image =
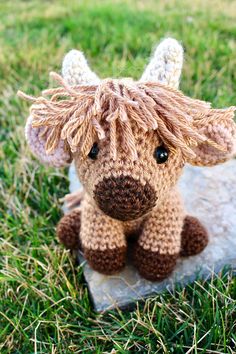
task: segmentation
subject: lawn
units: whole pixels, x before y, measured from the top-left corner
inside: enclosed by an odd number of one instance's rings
[[[67,171],[42,167],[30,154],[24,139],[24,125],[29,105],[15,96],[19,88],[30,94],[37,94],[49,84],[48,74],[50,70],[59,71],[63,55],[71,48],[83,49],[93,69],[103,77],[114,76],[130,76],[138,78],[141,74],[151,50],[160,38],[169,35],[181,40],[185,48],[185,61],[181,89],[188,95],[212,101],[214,106],[222,107],[236,104],[236,1],[203,1],[198,0],[168,1],[140,0],[114,1],[16,1],[0,2],[0,254],[0,353],[215,353],[236,353],[236,282],[230,271],[206,282],[197,281],[183,289],[178,287],[172,292],[164,293],[135,306],[132,312],[112,311],[105,314],[96,314],[93,310],[80,266],[74,266],[70,254],[59,245],[55,237],[55,227],[61,215],[59,200],[68,190]]]

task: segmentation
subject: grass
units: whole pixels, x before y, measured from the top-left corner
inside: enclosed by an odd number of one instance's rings
[[[24,124],[28,109],[27,104],[19,100],[15,93],[19,88],[31,94],[39,94],[40,90],[48,85],[48,72],[52,70],[59,71],[63,54],[73,47],[82,49],[86,54],[92,67],[102,76],[131,76],[138,78],[141,74],[151,49],[160,38],[170,35],[182,41],[185,47],[185,62],[181,88],[186,94],[211,101],[221,107],[236,103],[236,40],[236,1],[173,1],[135,0],[119,1],[16,1],[0,2],[0,148],[0,330],[0,353],[202,353],[236,353],[236,283],[231,272],[223,273],[207,282],[197,281],[183,289],[177,287],[172,293],[168,292],[148,300],[143,304],[137,304],[132,312],[113,311],[99,316],[93,311],[82,275],[82,268],[74,266],[69,254],[60,246],[55,238],[55,226],[61,215],[58,199],[66,193],[68,186],[67,171],[50,169],[42,166],[29,154],[24,138]]]

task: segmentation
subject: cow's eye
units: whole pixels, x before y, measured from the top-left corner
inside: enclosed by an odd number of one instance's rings
[[[160,164],[161,164],[166,162],[168,158],[169,154],[168,150],[163,146],[160,146],[156,148],[154,152],[154,157],[159,165]]]
[[[96,159],[99,152],[99,148],[97,143],[94,143],[88,155],[88,157],[92,159],[93,160],[95,160]]]

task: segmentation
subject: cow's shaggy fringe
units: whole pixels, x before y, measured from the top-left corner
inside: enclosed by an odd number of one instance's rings
[[[69,86],[61,76],[55,73],[50,74],[61,86],[43,91],[43,95],[50,96],[50,99],[43,97],[34,98],[19,91],[18,95],[33,102],[30,110],[33,120],[32,127],[45,127],[42,133],[46,138],[46,149],[49,154],[55,149],[61,139],[65,140],[72,153],[80,151],[83,157],[87,156],[95,140],[105,138],[104,123],[109,126],[110,153],[112,158],[116,160],[117,152],[117,137],[119,133],[122,140],[121,147],[135,160],[137,156],[135,137],[133,130],[134,123],[144,131],[156,130],[163,143],[172,151],[181,148],[184,158],[195,158],[194,147],[205,141],[219,150],[224,151],[222,145],[208,139],[206,135],[198,133],[201,129],[217,120],[227,125],[227,120],[230,121],[234,114],[235,106],[227,109],[212,109],[209,103],[187,97],[177,90],[160,83],[146,82],[147,83],[136,82],[131,79],[110,79],[102,80],[98,85],[76,86]]]

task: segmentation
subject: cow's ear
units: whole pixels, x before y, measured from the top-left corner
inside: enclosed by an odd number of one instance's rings
[[[25,126],[25,131],[26,139],[32,152],[42,163],[55,167],[63,167],[69,164],[72,160],[72,155],[64,140],[60,140],[58,144],[54,150],[48,152],[46,145],[52,131],[49,127],[45,134],[45,127],[37,127],[32,125],[32,118],[30,115]],[[85,58],[82,52],[76,50],[72,50],[68,53],[67,53],[63,60],[62,67],[62,74],[65,80],[70,86],[84,84],[94,84],[99,82],[99,78],[93,73],[89,67]]]
[[[211,109],[211,117],[207,116],[195,121],[195,126],[197,127],[197,131],[202,135],[206,136],[210,140],[200,143],[194,150],[195,154],[195,158],[189,161],[192,165],[205,166],[211,166],[219,164],[224,162],[230,159],[236,152],[236,125],[234,119],[234,112],[236,107],[231,107],[224,109]]]
[[[162,41],[156,48],[153,55],[142,76],[140,81],[145,82],[160,82],[170,86],[174,88],[178,88],[182,69],[183,61],[183,49],[179,42],[171,38],[167,38]]]
[[[66,166],[71,163],[72,159],[72,155],[69,149],[65,147],[65,143],[62,139],[60,141],[55,149],[51,152],[47,152],[46,145],[47,140],[50,134],[50,130],[49,128],[45,135],[45,127],[32,127],[32,118],[33,117],[29,116],[25,128],[25,134],[27,142],[34,156],[39,159],[39,161],[46,165],[54,167],[62,167]]]

